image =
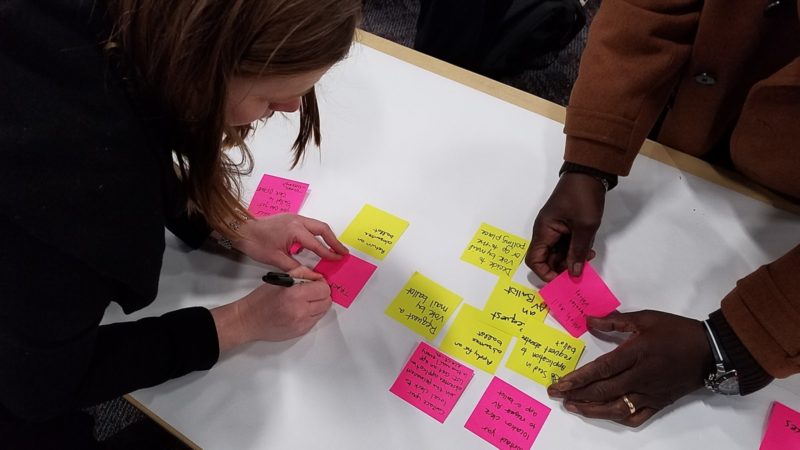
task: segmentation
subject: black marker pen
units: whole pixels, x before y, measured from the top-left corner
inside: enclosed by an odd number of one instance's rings
[[[286,287],[290,287],[299,284],[311,282],[313,280],[309,280],[300,278],[295,278],[286,273],[276,272],[269,272],[261,279],[266,283],[278,286]]]

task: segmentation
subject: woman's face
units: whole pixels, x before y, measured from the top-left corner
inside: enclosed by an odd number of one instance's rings
[[[249,77],[236,77],[231,80],[228,87],[228,97],[226,107],[226,123],[231,126],[247,125],[258,120],[271,116],[275,112],[296,112],[300,107],[302,96],[310,91],[328,69],[324,68],[319,70],[291,76],[257,78]]]

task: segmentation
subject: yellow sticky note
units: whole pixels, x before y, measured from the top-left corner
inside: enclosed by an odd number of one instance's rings
[[[501,361],[512,336],[486,323],[482,311],[468,304],[464,304],[459,312],[440,346],[440,350],[476,367],[493,374]]]
[[[385,313],[427,339],[433,340],[461,302],[463,298],[419,273],[415,272],[409,280],[386,309]]]
[[[534,321],[543,322],[548,310],[542,298],[536,290],[513,281],[509,278],[501,277],[492,292],[483,310],[488,322],[493,326],[515,336],[520,336],[526,324]]]
[[[542,323],[532,322],[526,325],[521,337],[519,337],[506,365],[510,369],[546,387],[555,382],[561,377],[574,370],[586,345],[582,341]]]
[[[529,243],[526,239],[503,231],[483,222],[462,255],[461,259],[499,276],[511,277],[521,263]]]
[[[408,222],[373,206],[366,204],[345,230],[340,237],[341,241],[359,250],[380,260],[384,258],[397,242],[408,226]]]

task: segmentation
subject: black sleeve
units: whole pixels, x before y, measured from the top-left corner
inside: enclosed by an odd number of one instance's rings
[[[199,213],[190,214],[187,210],[187,198],[184,188],[176,176],[174,168],[171,164],[166,164],[164,195],[166,227],[186,244],[196,249],[200,247],[208,237],[212,230],[203,215]]]
[[[774,380],[759,364],[737,336],[723,315],[721,310],[717,310],[709,315],[710,323],[719,341],[719,345],[721,346],[731,363],[732,367],[737,370],[740,392],[741,395],[747,395],[757,391],[765,387]]]
[[[0,310],[0,405],[18,418],[28,421],[40,421],[86,406],[110,399],[137,389],[155,385],[193,371],[210,369],[218,358],[218,342],[213,318],[206,308],[189,308],[134,322],[98,326],[111,299],[127,295],[122,284],[102,276],[71,256],[26,235],[0,217],[0,286],[2,302]]]

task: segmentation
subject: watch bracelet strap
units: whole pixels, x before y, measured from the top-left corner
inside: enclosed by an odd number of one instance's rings
[[[708,323],[712,328],[717,342],[723,354],[726,369],[736,369],[739,385],[740,395],[747,395],[763,388],[773,381],[774,377],[770,376],[755,359],[741,341],[725,318],[721,310],[717,310],[709,315]]]
[[[233,243],[231,239],[223,235],[218,241],[219,245],[220,245],[228,250],[233,250]],[[234,220],[228,224],[229,228],[235,232],[239,229],[241,225],[240,221]]]
[[[559,176],[560,176],[568,172],[581,173],[595,177],[604,185],[607,191],[609,191],[615,187],[618,183],[618,176],[615,174],[608,173],[591,167],[565,161],[562,165],[559,171]]]

